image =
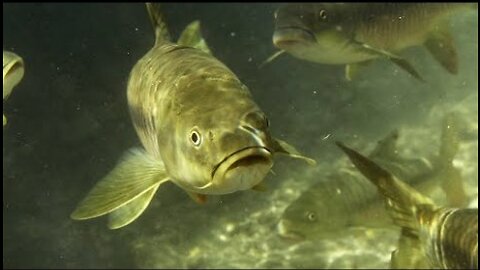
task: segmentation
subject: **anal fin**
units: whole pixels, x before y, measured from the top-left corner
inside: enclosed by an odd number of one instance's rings
[[[301,159],[305,161],[310,165],[316,165],[316,161],[313,159],[304,156],[293,146],[282,140],[274,138],[273,140],[274,146],[274,151],[276,152],[285,154],[293,158]]]
[[[394,63],[398,66],[406,71],[414,77],[419,80],[423,82],[425,82],[425,81],[411,64],[405,59],[400,56],[388,51],[378,48],[373,47],[367,44],[365,44],[360,42],[356,42],[359,47],[358,48],[364,52],[379,56],[385,57]]]
[[[205,204],[207,200],[207,196],[205,194],[193,193],[195,192],[186,191],[190,198],[194,200],[196,203],[201,204]]]

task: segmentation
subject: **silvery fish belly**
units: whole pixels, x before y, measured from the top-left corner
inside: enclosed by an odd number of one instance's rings
[[[283,5],[275,13],[275,30],[273,36],[273,42],[276,47],[300,59],[326,64],[343,64],[347,65],[346,73],[347,79],[351,79],[355,72],[370,60],[382,57],[391,61],[418,79],[422,79],[413,66],[399,55],[402,50],[414,46],[424,45],[436,60],[450,73],[456,74],[458,70],[458,61],[455,46],[446,23],[448,16],[461,9],[477,8],[474,4],[446,3],[297,3]]]
[[[14,87],[20,82],[23,77],[24,73],[24,62],[22,58],[16,54],[12,52],[7,51],[3,51],[3,100],[6,100],[11,93]],[[7,122],[5,115],[4,114],[3,117],[3,123],[4,127]]]
[[[146,208],[160,185],[167,181],[171,181],[186,191],[188,195],[197,202],[201,203],[206,201],[205,194],[224,194],[257,187],[273,166],[273,153],[283,153],[295,158],[303,159],[312,164],[316,162],[303,156],[292,146],[271,136],[268,129],[269,121],[253,100],[246,86],[223,64],[211,55],[210,51],[200,33],[200,23],[195,21],[188,25],[176,43],[172,43],[158,5],[148,3],[147,8],[156,35],[155,44],[135,65],[130,74],[127,92],[128,103],[132,120],[143,147],[130,150],[113,170],[96,185],[70,216],[74,219],[87,219],[109,214],[109,227],[113,229],[120,228],[134,221]]]

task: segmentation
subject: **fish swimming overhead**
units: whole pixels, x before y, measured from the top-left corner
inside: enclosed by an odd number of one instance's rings
[[[23,77],[24,73],[24,62],[22,58],[16,54],[12,52],[7,51],[3,51],[3,100],[6,100],[11,93],[14,87],[20,82]],[[5,115],[3,115],[3,125],[5,126],[7,122]]]
[[[411,64],[399,55],[402,50],[414,46],[424,45],[438,62],[449,72],[455,75],[458,71],[458,59],[453,39],[449,33],[446,21],[448,16],[458,10],[478,7],[474,4],[456,3],[296,3],[282,6],[275,13],[275,30],[273,36],[273,42],[276,47],[287,52],[297,58],[324,64],[337,64],[346,65],[346,79],[351,80],[361,68],[376,58],[384,58],[388,59],[418,79],[423,80],[421,76]]]
[[[428,198],[371,160],[341,143],[336,143],[345,153],[360,172],[377,187],[379,193],[383,195],[388,210],[395,224],[401,227],[402,233],[399,242],[399,248],[392,253],[392,268],[417,268],[416,264],[422,263],[422,256],[427,257],[430,267],[446,269],[478,269],[478,208],[473,209],[463,208],[440,207],[436,205]],[[419,256],[419,262],[412,255]]]
[[[104,178],[95,186],[72,214],[72,219],[87,219],[109,214],[109,227],[113,229],[122,227],[133,221],[145,210],[159,186],[166,181],[171,181],[184,190],[198,202],[203,202],[208,194],[220,195],[253,188],[260,184],[273,165],[273,154],[283,153],[295,158],[301,158],[312,164],[316,161],[301,156],[293,146],[272,137],[269,131],[269,123],[265,115],[254,101],[248,89],[229,68],[212,56],[200,34],[198,21],[191,23],[184,31],[176,43],[171,42],[169,34],[158,5],[148,3],[147,10],[155,31],[155,44],[134,66],[129,77],[127,95],[130,112],[133,123],[144,149],[135,149],[127,153],[123,160]]]

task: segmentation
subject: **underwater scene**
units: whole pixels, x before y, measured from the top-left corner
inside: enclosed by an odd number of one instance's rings
[[[422,269],[478,269],[478,3],[8,3],[3,2],[3,269],[179,268]]]

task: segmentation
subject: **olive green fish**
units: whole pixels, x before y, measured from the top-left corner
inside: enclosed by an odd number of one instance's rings
[[[357,74],[360,69],[374,59],[381,58],[386,58],[408,72],[417,79],[424,80],[411,64],[399,54],[404,49],[414,46],[424,45],[438,62],[450,73],[457,74],[458,70],[458,59],[453,39],[448,29],[446,19],[457,10],[472,8],[477,9],[476,4],[454,3],[296,3],[282,6],[275,13],[275,28],[273,36],[273,42],[275,46],[300,59],[326,64],[337,64],[346,65],[346,77],[349,81]]]
[[[20,82],[23,77],[24,73],[24,62],[22,58],[16,54],[12,52],[7,51],[3,51],[3,100],[7,99],[11,93],[14,87]],[[5,126],[7,122],[5,115],[3,115],[3,125]]]
[[[159,186],[167,181],[171,181],[184,190],[197,202],[204,202],[207,194],[225,194],[253,188],[260,184],[273,165],[273,154],[284,153],[292,157],[304,159],[314,165],[314,160],[302,157],[292,146],[271,136],[267,117],[253,100],[248,89],[229,68],[212,56],[199,32],[199,22],[196,21],[189,25],[181,35],[177,43],[172,43],[158,5],[147,3],[147,10],[155,31],[155,44],[134,66],[129,77],[127,93],[128,103],[133,124],[143,146],[129,151],[115,168],[106,177],[99,181],[71,215],[73,219],[82,220],[109,214],[109,227],[113,229],[122,227],[133,221],[145,210]]]
[[[337,142],[338,146],[344,151],[355,166],[364,176],[376,186],[380,194],[384,197],[386,206],[395,224],[402,228],[398,249],[392,252],[391,268],[416,268],[428,266],[438,269],[478,269],[478,208],[474,209],[446,207],[440,207],[436,205],[428,198],[368,158],[347,147],[343,143]]]
[[[349,168],[341,168],[336,172],[328,175],[310,187],[285,209],[277,228],[280,236],[297,241],[308,239],[329,237],[336,235],[342,230],[355,226],[370,227],[394,227],[384,208],[381,198],[373,185],[359,173]],[[458,150],[458,129],[455,124],[459,121],[452,112],[446,115],[442,124],[440,149],[439,154],[429,158],[412,158],[399,155],[396,144],[399,137],[398,129],[390,132],[386,137],[379,141],[369,157],[401,177],[411,184],[423,191],[430,192],[439,186],[444,190],[448,201],[454,206],[465,206],[468,202],[463,186],[463,182],[460,171],[453,165],[452,161]]]

